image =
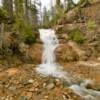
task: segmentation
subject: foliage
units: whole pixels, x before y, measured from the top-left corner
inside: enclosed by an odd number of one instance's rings
[[[96,22],[93,20],[88,20],[87,25],[88,28],[91,29],[95,29],[96,27]]]
[[[79,3],[80,5],[87,4],[88,4],[90,0],[80,0]]]
[[[52,25],[56,25],[59,18],[58,16],[54,15],[51,20],[50,23]]]
[[[37,17],[38,12],[37,8],[35,4],[32,4],[30,5],[31,15],[33,19],[33,22],[36,24],[34,25],[35,27],[38,23],[38,15]]]
[[[85,39],[82,35],[80,30],[78,28],[74,28],[76,29],[71,30],[69,34],[70,39],[71,39],[76,42],[81,44],[84,43]]]
[[[26,44],[30,44],[29,45],[34,43],[35,41],[35,37],[32,26],[25,24],[24,20],[19,20],[21,21],[16,22],[14,26],[14,32],[19,32],[20,33],[19,40],[26,43]]]
[[[4,10],[8,13],[7,14],[12,21],[13,17],[13,0],[2,0],[2,4],[4,5],[2,5]]]
[[[23,39],[25,43],[30,45],[34,43],[35,42],[35,38],[36,39],[31,26],[27,26],[24,31],[23,38]]]
[[[66,33],[70,32],[70,31],[67,27],[66,29],[66,24],[65,26],[61,27],[56,30],[57,33],[59,34],[63,33],[61,34]]]
[[[6,55],[8,57],[12,55],[12,52],[10,48],[5,46],[4,45],[1,49],[0,47],[0,55],[2,55],[5,59]]]
[[[67,5],[67,11],[73,8],[74,6],[75,8],[75,5],[73,1],[74,0],[67,0],[68,4]]]
[[[61,2],[61,0],[56,0],[56,2],[55,7],[52,7],[51,18],[50,23],[51,27],[52,25],[56,25],[57,24],[59,19],[61,18],[64,13],[64,8]]]
[[[50,18],[50,14],[48,10],[47,11],[46,7],[44,7],[43,12],[43,25],[44,27],[48,27],[49,25]]]
[[[16,16],[14,25],[13,26],[14,33],[18,32],[19,34],[19,39],[18,37],[19,41],[25,42],[25,43],[30,45],[34,43],[35,41],[35,34],[34,36],[33,32],[34,34],[33,29],[35,29],[38,22],[37,21],[37,10],[35,4],[33,5],[34,4],[29,4],[28,0],[27,2],[23,0],[16,0],[15,3],[15,16]],[[24,8],[23,5],[24,1],[26,5],[24,6],[26,6],[26,10],[25,11],[26,11],[24,15]]]
[[[0,24],[1,22],[1,21],[5,20],[7,18],[7,14],[5,10],[1,8],[0,9]]]

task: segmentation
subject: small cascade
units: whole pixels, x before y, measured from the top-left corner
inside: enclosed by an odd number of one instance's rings
[[[43,51],[42,60],[42,64],[39,65],[36,69],[37,72],[41,74],[46,76],[51,75],[55,77],[61,78],[65,78],[67,76],[65,74],[67,73],[63,72],[59,66],[60,65],[56,63],[55,60],[56,59],[55,56],[54,52],[57,47],[58,47],[59,43],[59,42],[55,34],[55,31],[51,29],[41,29],[39,30],[40,34],[40,38],[43,43]]]
[[[93,81],[91,80],[83,80],[85,81],[80,84],[81,85],[74,84],[69,87],[69,88],[73,90],[74,92],[75,93],[81,97],[84,99],[82,100],[100,100],[100,91],[97,91],[92,89],[88,89],[85,87],[89,84],[93,83]]]

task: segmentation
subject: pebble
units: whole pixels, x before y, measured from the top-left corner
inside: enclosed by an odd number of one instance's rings
[[[34,92],[35,90],[35,88],[33,87],[28,90],[30,92]]]
[[[48,96],[43,97],[46,99],[48,99]]]
[[[31,79],[27,81],[31,84],[35,82],[33,81],[35,80]]]
[[[49,90],[50,90],[54,88],[55,86],[55,84],[54,83],[50,83],[45,87]]]
[[[11,86],[10,85],[9,90],[14,91],[16,90],[16,86]]]
[[[43,88],[46,87],[46,83],[43,83]]]
[[[21,100],[28,100],[28,98],[26,96],[22,96],[18,99]]]

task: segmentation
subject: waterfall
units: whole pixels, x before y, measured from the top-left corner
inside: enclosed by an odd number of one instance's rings
[[[39,65],[36,69],[37,72],[41,74],[46,75],[46,76],[51,75],[55,77],[62,78],[64,78],[66,73],[60,69],[62,68],[59,67],[59,63],[58,65],[55,61],[55,58],[56,60],[54,52],[57,47],[58,47],[59,43],[59,42],[55,34],[55,31],[51,29],[41,29],[39,30],[40,34],[40,38],[43,43],[43,51],[42,60],[42,64]]]
[[[43,43],[43,51],[42,60],[42,64],[38,65],[38,68],[37,66],[36,71],[40,74],[44,75],[45,76],[50,76],[48,75],[53,76],[59,78],[65,79],[65,81],[67,81],[70,85],[70,87],[68,87],[74,91],[74,93],[75,93],[81,97],[82,97],[83,100],[100,100],[100,92],[95,90],[89,89],[88,89],[84,86],[87,86],[90,82],[90,85],[92,81],[90,80],[85,80],[82,84],[81,82],[81,86],[74,83],[73,83],[71,79],[72,79],[70,75],[68,75],[70,74],[62,70],[62,67],[59,67],[61,66],[54,61],[56,60],[54,52],[57,47],[59,46],[59,42],[55,34],[55,31],[51,29],[41,29],[39,30],[40,34],[40,38]]]
[[[40,31],[39,29],[40,34],[40,38],[43,43],[43,48],[44,48],[43,52],[42,63],[48,65],[54,65],[55,61],[55,58],[54,51],[58,45],[59,43],[54,31],[55,30],[47,29],[49,30],[45,30],[41,29]]]

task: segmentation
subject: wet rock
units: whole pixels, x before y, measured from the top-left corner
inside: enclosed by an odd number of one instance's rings
[[[90,80],[85,80],[79,85],[82,87],[89,88],[93,88],[94,86],[94,81]]]
[[[69,87],[71,85],[66,81],[63,82],[63,87]]]
[[[85,98],[83,99],[88,100],[99,100],[90,95],[87,95],[83,97]]]

